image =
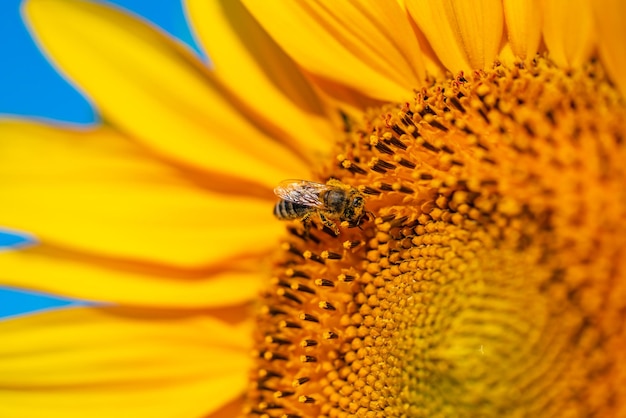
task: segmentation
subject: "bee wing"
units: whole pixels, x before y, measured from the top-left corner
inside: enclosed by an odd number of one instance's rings
[[[283,180],[274,190],[275,195],[284,200],[294,203],[311,207],[319,208],[323,208],[324,204],[320,197],[321,193],[329,189],[328,185],[304,180]]]

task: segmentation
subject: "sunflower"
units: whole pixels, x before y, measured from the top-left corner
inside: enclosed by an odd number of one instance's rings
[[[2,121],[3,224],[38,236],[37,246],[0,254],[3,283],[96,301],[100,305],[39,314],[3,322],[0,415],[13,417],[66,416],[230,417],[239,414],[264,417],[619,416],[626,414],[626,374],[624,368],[626,293],[626,167],[624,84],[626,28],[619,21],[626,13],[621,2],[410,1],[294,2],[186,2],[193,26],[215,67],[210,69],[184,48],[152,27],[112,8],[77,0],[28,0],[26,17],[44,51],[96,104],[104,123],[90,130],[18,120]],[[272,188],[287,177],[344,186],[365,199],[367,212],[358,222],[322,222],[317,209],[311,208],[312,222],[280,222],[271,217]]]

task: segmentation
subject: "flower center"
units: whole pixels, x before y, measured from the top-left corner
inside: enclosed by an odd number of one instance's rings
[[[361,229],[342,227],[340,235],[313,227],[307,235],[294,223],[275,262],[274,277],[263,293],[257,320],[256,361],[248,403],[248,415],[268,417],[594,416],[615,416],[626,413],[626,374],[620,364],[626,344],[624,317],[626,310],[626,108],[595,65],[569,74],[540,59],[530,65],[508,68],[504,66],[436,83],[420,91],[410,103],[385,105],[368,113],[363,123],[356,121],[337,153],[338,161],[320,175],[321,181],[333,177],[359,189],[367,198],[366,208],[375,215],[361,223]]]

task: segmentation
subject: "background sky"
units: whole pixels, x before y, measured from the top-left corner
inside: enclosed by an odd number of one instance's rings
[[[20,10],[23,0],[0,0],[0,92],[0,117],[31,117],[51,119],[78,124],[88,124],[97,123],[98,118],[88,101],[77,92],[60,76],[54,70],[38,50],[21,18]],[[97,2],[121,7],[152,22],[187,44],[201,56],[202,55],[190,32],[180,0],[114,0],[106,1],[92,0]],[[13,316],[41,310],[88,303],[89,302],[61,299],[39,293],[22,291],[0,286],[0,319],[5,319]],[[16,246],[25,245],[37,239],[24,231],[10,231],[2,228],[2,220],[0,214],[0,251],[8,251]]]

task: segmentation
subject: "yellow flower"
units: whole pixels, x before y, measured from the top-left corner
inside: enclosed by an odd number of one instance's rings
[[[196,19],[216,21],[211,36],[230,46],[226,58],[206,45],[217,67],[212,72],[186,49],[152,27],[114,9],[81,1],[33,1],[25,3],[25,15],[45,53],[92,99],[104,122],[88,131],[36,121],[4,120],[0,123],[2,180],[1,215],[3,225],[35,234],[41,244],[19,251],[0,253],[3,284],[106,303],[103,307],[58,311],[2,322],[0,416],[13,418],[50,416],[198,417],[224,410],[222,416],[233,416],[231,402],[239,402],[246,385],[246,372],[250,366],[250,301],[255,298],[269,267],[263,263],[284,228],[271,215],[273,185],[288,176],[309,177],[313,157],[329,148],[334,134],[312,89],[293,64],[261,30],[245,23],[252,20],[235,4],[223,12],[218,4]],[[232,20],[241,20],[249,32],[235,33]],[[244,48],[256,41],[255,51]]]
[[[619,416],[626,413],[625,330],[626,159],[625,52],[624,4],[617,2],[422,1],[388,2],[246,2],[247,11],[234,2],[187,1],[194,27],[216,68],[209,70],[182,47],[145,24],[112,9],[78,0],[29,0],[25,13],[46,53],[95,103],[105,122],[90,132],[26,121],[1,122],[3,224],[36,234],[41,245],[0,255],[4,283],[114,304],[47,313],[1,323],[0,330],[10,343],[0,345],[0,415],[13,417],[72,416],[228,417],[238,412],[251,370],[244,410],[251,416],[283,417],[508,416]],[[271,218],[272,187],[285,177],[320,181],[335,178],[358,189],[367,199],[368,215],[356,229],[341,223],[339,235],[313,224],[307,234],[297,221],[284,225]],[[248,308],[257,299],[254,325]]]

